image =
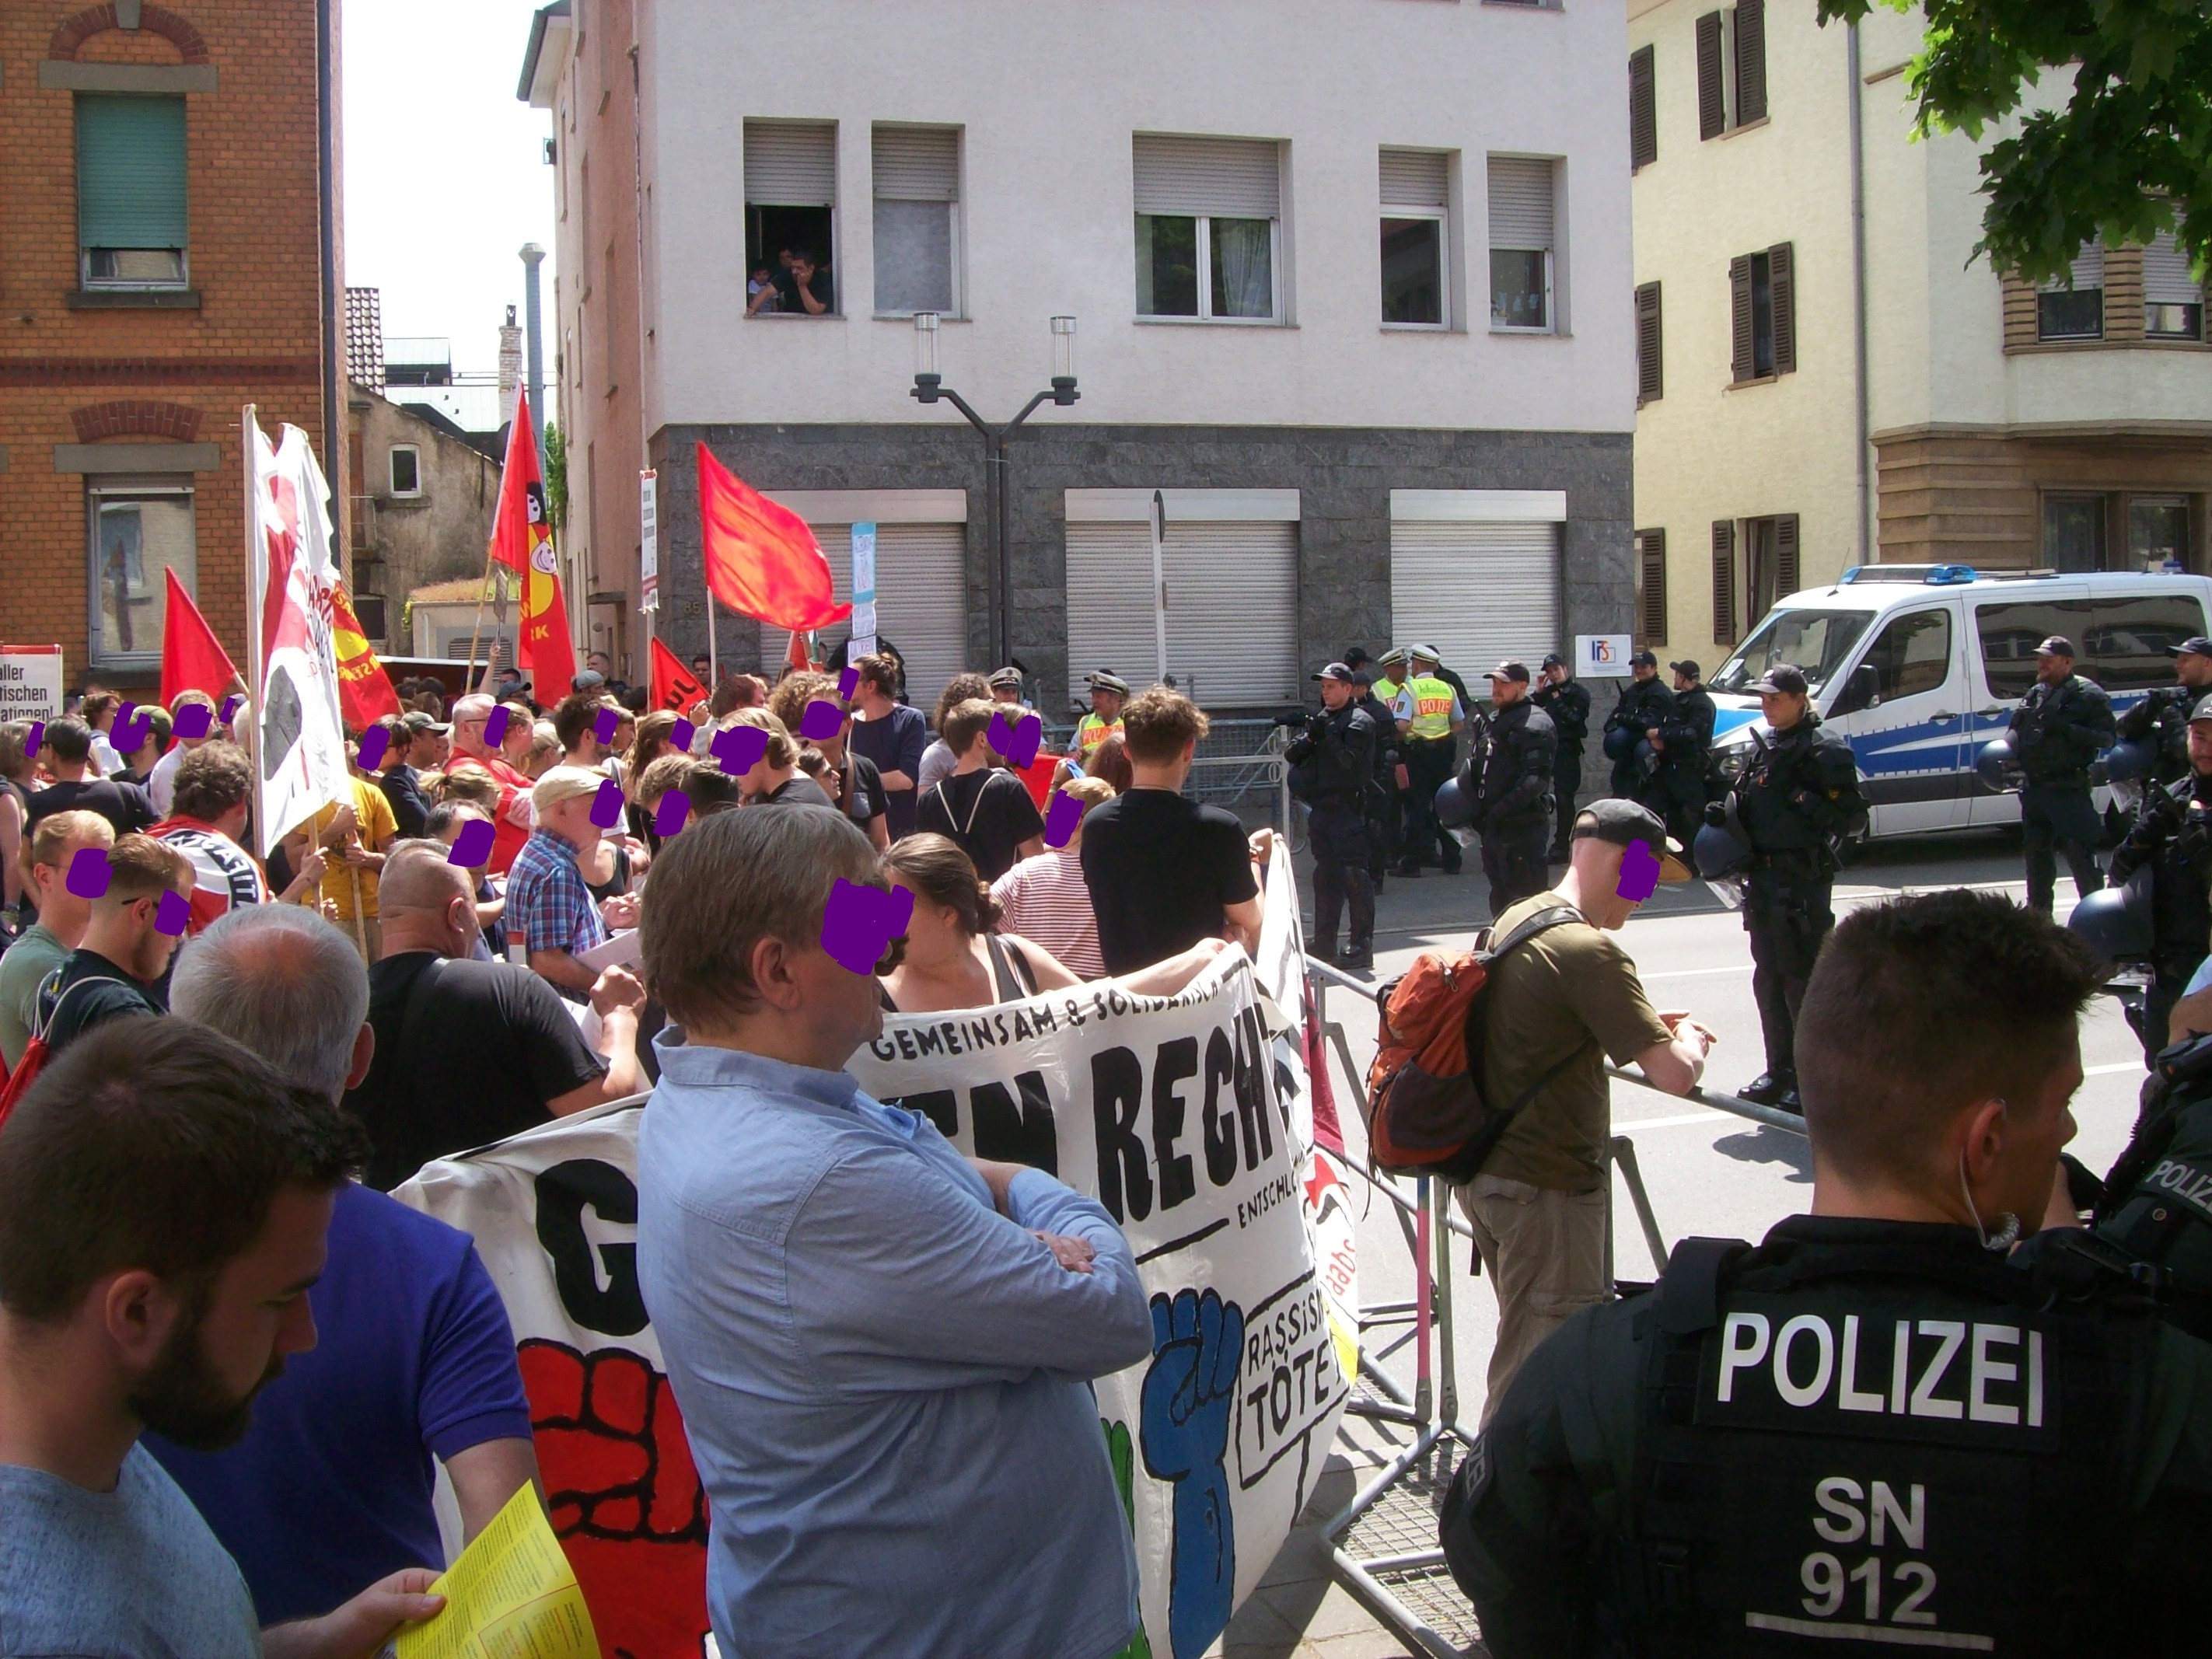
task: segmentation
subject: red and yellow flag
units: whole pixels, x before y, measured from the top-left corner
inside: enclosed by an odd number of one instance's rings
[[[343,719],[348,726],[357,732],[380,718],[402,712],[397,691],[366,637],[342,580],[332,584],[332,640]]]
[[[526,392],[517,396],[489,556],[522,574],[522,635],[518,665],[532,676],[533,698],[547,705],[567,696],[574,669],[574,658]]]

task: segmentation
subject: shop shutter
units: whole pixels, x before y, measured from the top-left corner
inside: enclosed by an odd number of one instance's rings
[[[1561,647],[1559,526],[1547,522],[1436,522],[1399,520],[1391,527],[1392,637],[1435,645],[1448,665],[1474,684],[1482,672],[1509,657],[1534,665]]]
[[[1722,16],[1717,10],[1700,16],[1695,25],[1698,112],[1701,141],[1717,137],[1726,131],[1726,100],[1723,79]]]
[[[1668,617],[1666,532],[1662,528],[1637,532],[1640,642],[1644,647],[1664,646],[1668,640]]]
[[[1553,247],[1553,162],[1548,159],[1492,155],[1488,161],[1490,246],[1496,248],[1547,252]]]
[[[1765,118],[1767,113],[1766,60],[1764,21],[1764,0],[1737,0],[1734,35],[1737,100],[1736,121],[1739,125]]]
[[[835,123],[757,120],[744,122],[745,199],[748,204],[784,206],[833,206],[836,202],[836,127]]]
[[[964,525],[878,523],[877,532],[876,581],[878,635],[896,645],[904,657],[909,691],[918,706],[928,707],[946,682],[967,665],[967,602]],[[851,532],[848,524],[812,524],[811,527],[831,567],[834,593],[840,602],[849,600],[852,590]],[[825,652],[850,635],[848,622],[822,631],[822,645]],[[781,649],[777,641],[763,642],[764,656]]]
[[[1735,558],[1735,526],[1732,520],[1713,520],[1711,532],[1713,635],[1715,644],[1732,646],[1736,642]]]
[[[1635,291],[1639,405],[1659,400],[1663,396],[1662,291],[1660,283],[1655,282],[1639,285]]]
[[[1754,378],[1755,368],[1753,287],[1753,257],[1746,254],[1730,260],[1732,343],[1732,379],[1739,383]]]
[[[958,129],[950,127],[878,125],[872,129],[872,191],[876,199],[948,203],[957,201],[959,179]]]
[[[2180,247],[2172,231],[2160,231],[2142,252],[2142,278],[2146,305],[2171,304],[2193,305],[2201,303],[2204,295],[2192,271],[2189,257]]]
[[[1774,591],[1778,598],[1785,597],[1798,591],[1801,586],[1800,531],[1799,514],[1780,514],[1774,520],[1775,532],[1776,579]]]
[[[1448,155],[1443,152],[1383,149],[1379,152],[1380,202],[1387,205],[1443,210],[1448,206]]]
[[[1796,368],[1794,294],[1794,244],[1775,245],[1768,251],[1774,368],[1776,374],[1794,373]]]
[[[1297,525],[1285,521],[1170,521],[1162,546],[1168,609],[1168,662],[1180,688],[1210,708],[1269,707],[1297,701],[1301,692],[1297,640]],[[1066,590],[1070,678],[1109,668],[1139,686],[1151,683],[1157,670],[1153,608],[1145,601],[1152,580],[1149,531],[1142,522],[1068,522]]]
[[[1279,216],[1280,202],[1280,154],[1274,141],[1215,137],[1191,137],[1139,134],[1133,139],[1134,210],[1146,215],[1206,216],[1270,220]]]
[[[181,250],[186,247],[186,122],[185,98],[79,94],[75,101],[80,246],[88,248]]]
[[[1656,58],[1654,46],[1646,46],[1632,53],[1629,62],[1631,156],[1632,171],[1655,161],[1659,156],[1656,105]]]

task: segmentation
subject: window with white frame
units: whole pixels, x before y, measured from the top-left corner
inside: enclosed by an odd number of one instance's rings
[[[1549,158],[1493,155],[1488,158],[1488,195],[1491,276],[1491,326],[1493,331],[1553,332],[1556,328],[1554,240],[1555,160]]]
[[[875,313],[896,316],[926,312],[959,316],[959,130],[954,127],[878,125],[872,130]]]
[[[394,445],[388,451],[389,493],[395,497],[413,497],[421,495],[419,447],[409,445]]]
[[[1279,321],[1280,149],[1275,141],[1138,134],[1133,140],[1137,313],[1141,317],[1256,323]]]
[[[1386,326],[1447,327],[1450,322],[1446,283],[1449,156],[1448,152],[1387,149],[1379,151],[1382,320]]]
[[[2199,341],[2204,338],[2204,289],[2197,281],[2188,256],[2179,246],[2172,231],[2160,231],[2142,251],[2142,272],[2145,335],[2153,339]]]
[[[164,569],[173,569],[188,592],[196,587],[197,563],[193,483],[188,477],[100,477],[88,489],[90,657],[94,665],[142,665],[160,660],[167,599]]]

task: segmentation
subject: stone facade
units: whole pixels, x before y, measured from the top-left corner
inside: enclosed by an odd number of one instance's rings
[[[402,608],[413,590],[448,580],[481,577],[499,492],[500,465],[453,433],[356,383],[349,387],[350,426],[348,489],[352,499],[352,553],[357,592],[385,596],[386,631],[371,642],[392,653],[404,654],[414,649],[402,623]],[[416,450],[418,492],[395,495],[391,487],[391,451],[403,445]]]

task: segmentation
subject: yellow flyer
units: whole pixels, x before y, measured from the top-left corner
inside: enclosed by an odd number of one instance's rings
[[[397,1659],[599,1659],[599,1650],[586,1602],[569,1564],[550,1526],[533,1486],[525,1485],[432,1588],[447,1599],[444,1610],[425,1623],[404,1628],[396,1640]]]

